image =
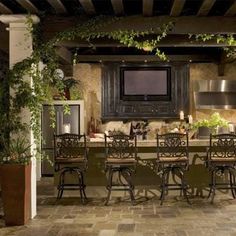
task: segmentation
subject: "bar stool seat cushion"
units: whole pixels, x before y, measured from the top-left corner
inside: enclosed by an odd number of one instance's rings
[[[137,159],[131,158],[120,159],[116,158],[107,158],[106,161],[107,164],[114,164],[112,163],[121,165],[125,165],[129,164],[127,165],[134,164],[132,165],[136,164],[137,161],[135,160]]]
[[[236,162],[236,157],[211,157],[210,161],[213,162]]]
[[[86,159],[82,157],[72,157],[74,156],[68,157],[69,156],[65,157],[61,156],[63,157],[57,157],[55,160],[55,162],[60,163],[81,163],[86,162]]]
[[[166,164],[166,162],[170,163],[177,162],[184,162],[188,161],[188,158],[185,156],[180,156],[182,157],[175,156],[177,157],[161,157],[157,160],[162,163],[165,162]]]

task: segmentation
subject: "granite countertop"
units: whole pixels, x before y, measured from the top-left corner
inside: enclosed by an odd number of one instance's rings
[[[90,139],[87,143],[88,145],[86,146],[91,147],[104,147],[104,142],[105,142],[103,138],[90,138]],[[207,139],[190,139],[189,142],[189,146],[208,146],[209,144],[209,140]],[[155,147],[157,141],[154,139],[150,140],[138,140],[137,142],[137,146],[140,147]]]

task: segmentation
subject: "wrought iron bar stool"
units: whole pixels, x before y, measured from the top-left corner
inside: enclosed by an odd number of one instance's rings
[[[89,165],[87,165],[88,159],[86,143],[86,136],[84,135],[71,134],[65,133],[67,134],[54,135],[54,152],[55,172],[59,172],[59,182],[57,187],[58,191],[57,197],[58,199],[62,198],[63,192],[65,190],[79,190],[82,203],[84,203],[87,199],[85,192],[86,185],[84,183],[84,173]],[[65,179],[67,174],[73,174],[77,178],[77,183],[66,183]]]
[[[161,202],[160,204],[162,205],[165,197],[169,190],[179,190],[183,191],[184,196],[189,204],[190,204],[187,194],[187,190],[188,186],[185,177],[185,173],[188,169],[189,163],[188,140],[188,134],[176,133],[165,133],[167,134],[157,135],[157,164],[158,170],[161,174],[161,194],[160,198]],[[169,179],[171,172],[174,179],[175,183],[169,183]],[[177,175],[180,179],[179,183],[175,178]]]
[[[215,195],[215,189],[230,189],[234,199],[236,196],[236,192],[235,194],[236,188],[235,176],[236,158],[236,134],[215,134],[217,135],[210,134],[210,143],[209,147],[207,151],[207,156],[206,165],[209,170],[211,174],[210,189],[208,197],[209,199],[211,196],[211,203],[213,203]],[[224,182],[218,180],[220,176],[225,176]],[[217,177],[218,174],[218,179]]]
[[[107,187],[108,193],[105,204],[106,206],[109,202],[111,193],[112,190],[123,191],[127,191],[129,192],[132,204],[136,203],[135,202],[134,191],[134,186],[132,182],[132,176],[135,171],[137,162],[137,143],[136,136],[130,135],[105,135],[105,169],[107,177]]]

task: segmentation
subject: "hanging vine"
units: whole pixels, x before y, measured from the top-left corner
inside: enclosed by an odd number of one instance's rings
[[[201,41],[204,42],[209,41],[213,41],[213,40],[218,44],[222,44],[227,45],[223,47],[223,48],[226,53],[227,57],[236,58],[236,39],[234,34],[198,34],[192,35],[194,34],[189,34],[189,39],[193,38],[197,41]]]

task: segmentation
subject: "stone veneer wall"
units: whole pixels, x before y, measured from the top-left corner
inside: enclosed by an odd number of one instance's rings
[[[83,97],[85,104],[85,129],[86,131],[91,116],[98,122],[100,121],[101,113],[101,64],[91,64],[81,63],[74,66],[74,77],[82,82]],[[218,76],[218,68],[216,64],[210,63],[192,63],[190,66],[190,114],[192,114],[194,119],[198,119],[207,118],[215,111],[219,112],[222,117],[232,122],[236,122],[236,110],[205,110],[207,109],[196,110],[194,107],[193,96],[192,83],[194,80],[205,79],[236,79],[236,63],[227,64],[225,68],[225,76]],[[129,124],[123,124],[123,122],[113,121],[102,125],[99,122],[99,129],[102,133],[105,130],[109,130],[120,129],[124,131],[129,131]],[[148,124],[152,130],[159,128],[165,123],[163,122],[157,121],[153,121]]]

